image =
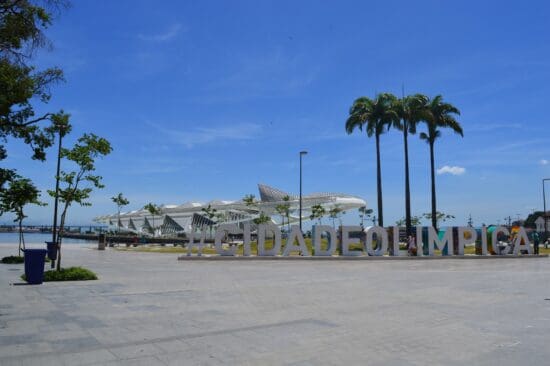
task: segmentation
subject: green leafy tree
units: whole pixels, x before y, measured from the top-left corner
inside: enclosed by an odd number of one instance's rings
[[[326,214],[326,210],[322,205],[318,204],[311,206],[311,213],[309,217],[312,220],[318,219],[319,225],[322,225],[322,217]]]
[[[58,178],[61,185],[59,191],[59,200],[62,205],[58,239],[58,253],[57,270],[61,270],[61,244],[68,211],[72,204],[76,203],[82,206],[92,206],[88,200],[94,189],[100,189],[104,187],[101,176],[92,174],[96,171],[95,163],[97,159],[108,155],[112,150],[110,143],[105,139],[92,134],[84,134],[71,149],[63,148],[60,155],[75,167],[75,171],[61,171]],[[55,197],[56,193],[54,190],[47,190],[51,197]]]
[[[27,217],[24,212],[24,207],[29,204],[32,204],[42,206],[47,205],[39,200],[40,196],[40,192],[32,183],[29,179],[23,178],[17,178],[12,180],[11,180],[8,187],[0,193],[0,212],[12,212],[15,217],[14,222],[18,222],[19,234],[19,242],[18,255],[21,256],[21,249],[25,249],[25,242],[22,224],[24,219]]]
[[[265,214],[264,212],[260,212],[260,216],[254,219],[253,218],[253,223],[257,225],[263,224],[267,223],[271,221],[271,217]]]
[[[363,127],[369,137],[375,136],[376,148],[377,182],[378,219],[380,226],[383,226],[383,211],[382,188],[381,163],[380,154],[380,136],[395,123],[398,121],[399,117],[396,111],[395,106],[397,98],[393,95],[389,93],[380,93],[373,99],[366,97],[361,97],[355,100],[349,111],[349,116],[345,125],[346,133],[351,134],[356,129],[363,130]]]
[[[111,197],[111,199],[115,204],[117,207],[117,214],[118,212],[117,219],[117,232],[121,231],[120,230],[120,217],[121,209],[125,206],[126,206],[130,203],[128,199],[124,197],[122,193],[120,193],[116,196]]]
[[[544,212],[542,211],[536,211],[530,214],[529,214],[524,223],[524,226],[527,228],[536,228],[536,226],[535,222],[538,218],[539,217],[543,217],[544,219]]]
[[[154,238],[156,235],[156,228],[155,217],[161,215],[161,207],[153,203],[149,203],[145,205],[143,209],[147,210],[150,214],[152,217],[152,225],[153,223],[152,232]]]
[[[435,167],[434,146],[436,141],[441,135],[441,128],[449,128],[461,136],[463,136],[463,130],[459,123],[455,118],[455,115],[460,115],[460,111],[456,107],[449,103],[444,102],[441,94],[428,101],[425,123],[427,128],[427,132],[422,132],[419,137],[428,143],[430,152],[431,187],[431,214],[432,226],[437,229],[436,189],[435,178]]]
[[[417,124],[426,117],[427,105],[429,99],[427,96],[420,94],[413,94],[415,95],[404,96],[403,98],[396,100],[394,107],[399,117],[398,122],[394,124],[396,128],[403,132],[404,152],[405,178],[405,224],[408,235],[410,234],[413,226],[411,214],[410,182],[409,177],[409,164],[408,141],[408,135],[416,133]]]
[[[42,161],[46,158],[45,150],[53,144],[55,130],[53,127],[54,117],[64,113],[45,113],[37,115],[35,109],[35,104],[40,103],[45,104],[51,99],[51,87],[63,79],[62,71],[56,67],[38,71],[31,63],[36,51],[49,46],[44,31],[52,24],[52,13],[63,7],[66,3],[62,1],[2,0],[0,4],[0,161],[6,159],[8,155],[6,144],[9,139],[21,140],[32,149],[32,159]],[[15,169],[2,166],[0,170],[0,191],[4,189],[7,183],[17,176]]]

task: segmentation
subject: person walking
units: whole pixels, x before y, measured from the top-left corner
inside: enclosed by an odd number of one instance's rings
[[[409,256],[413,256],[416,255],[416,240],[414,236],[415,235],[409,235],[408,238],[407,244],[408,250],[408,254]]]

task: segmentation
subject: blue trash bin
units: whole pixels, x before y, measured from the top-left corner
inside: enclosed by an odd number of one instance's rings
[[[29,284],[42,284],[44,277],[44,269],[45,257],[47,253],[47,249],[25,249],[24,252],[25,272],[26,280]]]
[[[49,259],[53,261],[55,261],[57,258],[57,243],[55,242],[46,241],[47,247],[47,254]]]

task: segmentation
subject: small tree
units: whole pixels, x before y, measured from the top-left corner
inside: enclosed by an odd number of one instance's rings
[[[411,226],[416,226],[420,225],[423,218],[423,216],[411,216]],[[397,226],[406,226],[406,218],[404,217],[394,223]]]
[[[247,206],[251,206],[255,205],[256,202],[255,197],[253,194],[248,194],[244,196],[242,200],[246,205]]]
[[[119,232],[120,226],[120,214],[122,207],[126,206],[129,204],[129,200],[124,197],[122,193],[120,193],[116,196],[110,198],[116,204],[117,208],[118,215],[117,218],[117,232]]]
[[[213,221],[217,214],[217,209],[213,208],[210,203],[207,207],[204,207],[200,209],[209,220],[208,227],[209,227],[210,237],[212,237],[212,235]]]
[[[271,217],[265,214],[264,212],[260,212],[260,216],[254,219],[253,218],[253,223],[257,225],[263,224],[267,223],[271,221]]]
[[[360,221],[361,219],[360,226],[363,227],[364,227],[364,220],[370,218],[373,212],[373,209],[367,209],[367,207],[365,206],[363,206],[358,209],[359,213]]]
[[[312,206],[311,211],[310,219],[313,220],[317,219],[319,221],[319,225],[323,224],[322,223],[322,217],[326,214],[326,210],[325,209],[322,205],[318,204]]]
[[[61,217],[57,244],[58,248],[58,253],[57,270],[61,270],[61,245],[68,209],[73,203],[77,203],[81,206],[91,206],[91,203],[87,201],[94,188],[100,189],[104,187],[101,176],[91,174],[95,171],[95,163],[98,158],[108,155],[112,150],[110,143],[105,139],[92,134],[84,134],[71,149],[62,149],[61,153],[61,157],[76,165],[76,170],[69,172],[61,171],[58,179],[64,186],[59,188],[59,200],[63,206]],[[48,190],[50,196],[55,197],[56,191]]]
[[[32,183],[29,178],[28,179],[18,177],[10,181],[8,188],[0,192],[0,212],[12,212],[15,216],[14,222],[18,222],[19,234],[19,240],[18,255],[21,256],[21,249],[25,249],[24,235],[22,225],[23,220],[27,217],[24,213],[24,207],[28,204],[33,204],[43,206],[47,205],[44,203],[39,201],[40,196],[40,192]]]
[[[161,208],[157,205],[153,203],[149,203],[145,205],[144,208],[146,210],[151,214],[152,218],[153,228],[152,226],[153,236],[154,238],[156,233],[155,230],[155,226],[156,228],[155,221],[155,216],[161,214]]]
[[[275,208],[276,212],[281,216],[282,221],[281,226],[284,226],[284,221],[286,217],[287,219],[287,223],[288,227],[290,224],[289,220],[290,210],[290,203],[288,202],[290,198],[287,194],[283,199],[284,203],[278,204]]]
[[[333,228],[335,228],[335,221],[341,217],[341,215],[345,213],[345,212],[342,208],[337,205],[336,205],[331,209],[329,211],[329,216],[332,220],[333,224]],[[341,221],[340,219],[340,223],[341,225]]]
[[[434,221],[436,225],[435,229],[437,230],[438,227],[440,222],[444,222],[451,219],[453,219],[456,217],[453,215],[447,214],[442,212],[436,211],[435,222],[432,218],[432,213],[426,213],[423,215],[426,219],[431,220],[432,220],[432,224]]]

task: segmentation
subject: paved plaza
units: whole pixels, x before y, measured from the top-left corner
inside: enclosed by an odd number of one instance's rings
[[[322,261],[177,261],[178,254],[99,251],[83,246],[65,245],[63,266],[82,265],[98,273],[99,281],[52,283],[37,286],[19,285],[23,265],[0,265],[0,365],[360,365],[546,365],[550,363],[550,258],[470,260]],[[0,256],[14,254],[14,246],[2,245]]]

